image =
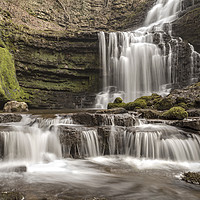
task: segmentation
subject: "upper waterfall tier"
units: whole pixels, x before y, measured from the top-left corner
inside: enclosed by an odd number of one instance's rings
[[[108,36],[103,32],[99,32],[100,50],[100,54],[103,71],[103,91],[96,96],[96,107],[101,108],[106,108],[108,103],[113,101],[118,95],[126,102],[130,102],[143,95],[149,95],[154,92],[164,95],[168,93],[172,85],[179,84],[180,66],[183,67],[185,63],[189,63],[186,68],[189,68],[185,82],[190,83],[196,80],[194,72],[197,68],[200,57],[198,53],[194,51],[190,44],[186,45],[183,42],[181,38],[172,38],[172,31],[171,22],[177,18],[177,14],[181,11],[181,0],[158,0],[153,8],[148,13],[143,27],[133,31],[123,32],[117,32],[109,33]]]

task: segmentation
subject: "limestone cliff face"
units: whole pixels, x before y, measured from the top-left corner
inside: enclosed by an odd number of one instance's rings
[[[17,78],[21,87],[29,95],[29,106],[36,108],[61,108],[92,107],[91,102],[94,102],[95,93],[99,91],[100,85],[100,69],[98,47],[98,37],[97,32],[101,31],[111,31],[122,30],[141,25],[148,10],[152,5],[155,0],[75,0],[14,0],[4,0],[0,2],[0,37],[5,43],[14,56]]]
[[[183,12],[180,13],[179,19],[174,22],[173,25],[173,35],[180,37],[192,44],[195,48],[196,51],[200,52],[200,0],[194,0],[192,4],[192,1],[184,0],[183,3]]]

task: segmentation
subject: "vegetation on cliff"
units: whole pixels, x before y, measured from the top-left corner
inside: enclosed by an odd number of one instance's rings
[[[164,97],[161,96],[157,94],[153,94],[150,96],[143,96],[139,98],[132,102],[126,103],[125,103],[121,100],[119,103],[118,98],[113,102],[115,103],[109,103],[108,105],[108,109],[119,107],[125,108],[126,110],[135,111],[139,111],[142,115],[143,117],[148,118],[152,118],[173,119],[183,119],[188,117],[187,109],[191,117],[193,114],[198,115],[198,112],[195,113],[190,111],[192,109],[199,109],[200,107],[200,82],[196,83],[183,89],[178,89],[171,91],[171,92],[168,96]],[[165,111],[167,112],[162,112]]]
[[[28,97],[20,87],[16,77],[14,62],[13,58],[3,41],[0,38],[0,103],[1,103],[0,107],[2,108],[4,103],[8,101],[9,100],[21,100],[27,98],[29,98]]]

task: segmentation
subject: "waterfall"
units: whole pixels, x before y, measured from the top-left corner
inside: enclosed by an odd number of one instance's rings
[[[172,84],[178,83],[177,76],[178,73],[176,69],[178,61],[179,45],[181,39],[177,40],[172,37],[172,27],[170,23],[176,19],[178,14],[181,9],[181,0],[157,0],[156,4],[148,13],[143,26],[137,30],[124,32],[115,32],[107,34],[108,38],[107,40],[104,32],[99,32],[100,50],[100,57],[103,68],[103,91],[96,96],[96,108],[106,108],[108,103],[113,101],[118,95],[126,102],[130,102],[143,95],[150,95],[154,92],[158,93],[162,95],[168,94]],[[191,52],[191,59],[195,57],[196,55],[192,49]]]
[[[119,132],[115,133],[115,146],[111,147],[114,148],[116,153],[117,151],[119,155],[123,155],[132,156],[138,158],[159,159],[179,161],[200,161],[200,137],[192,133],[190,136],[185,135],[178,131],[178,129],[168,126],[142,125],[137,127],[136,131],[134,132],[127,130],[123,132]],[[111,154],[114,151],[112,150]]]
[[[117,115],[96,114],[98,115],[90,114],[94,117],[102,122],[96,127],[85,127],[72,121],[71,115],[58,116],[53,119],[46,119],[24,115],[22,121],[17,123],[12,123],[1,125],[3,128],[0,132],[0,152],[3,159],[0,163],[17,163],[21,162],[34,164],[35,163],[44,163],[67,157],[83,158],[100,156],[105,155],[120,155],[131,156],[135,158],[157,159],[179,161],[200,161],[200,136],[190,133],[178,130],[177,128],[165,125],[157,125],[145,124],[140,121],[134,126],[133,122],[129,120],[132,117],[135,121],[135,117],[131,114]]]
[[[91,130],[89,131],[83,131],[81,135],[82,146],[81,150],[82,148],[82,156],[85,157],[91,157],[100,156],[99,143],[98,138],[97,131]]]

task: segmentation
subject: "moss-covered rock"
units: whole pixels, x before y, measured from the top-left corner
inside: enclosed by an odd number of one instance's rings
[[[140,98],[138,99],[137,99],[133,102],[131,102],[127,103],[125,107],[124,108],[131,111],[137,109],[146,108],[147,106],[147,104],[145,100]]]
[[[162,114],[162,118],[166,119],[175,120],[181,120],[188,117],[188,113],[186,112],[184,108],[180,107],[174,107],[170,109],[171,110],[166,111]]]
[[[110,109],[117,108],[121,108],[119,107],[124,108],[126,105],[126,103],[122,103],[124,102],[120,103],[108,103],[108,104],[107,108]]]
[[[8,101],[9,100],[17,100],[28,99],[28,95],[24,93],[24,92],[20,87],[16,77],[16,73],[15,69],[14,62],[13,58],[6,46],[4,44],[4,47],[1,46],[0,49],[0,103],[1,103],[0,107],[2,108],[4,103]]]
[[[171,98],[166,98],[168,97],[164,98],[160,100],[155,104],[155,108],[159,110],[168,110],[173,107],[174,103],[174,100]]]
[[[117,97],[114,101],[114,103],[122,103],[124,101],[119,97]]]
[[[183,107],[181,108],[187,109],[188,107],[186,103],[182,102],[177,104],[178,107]]]

